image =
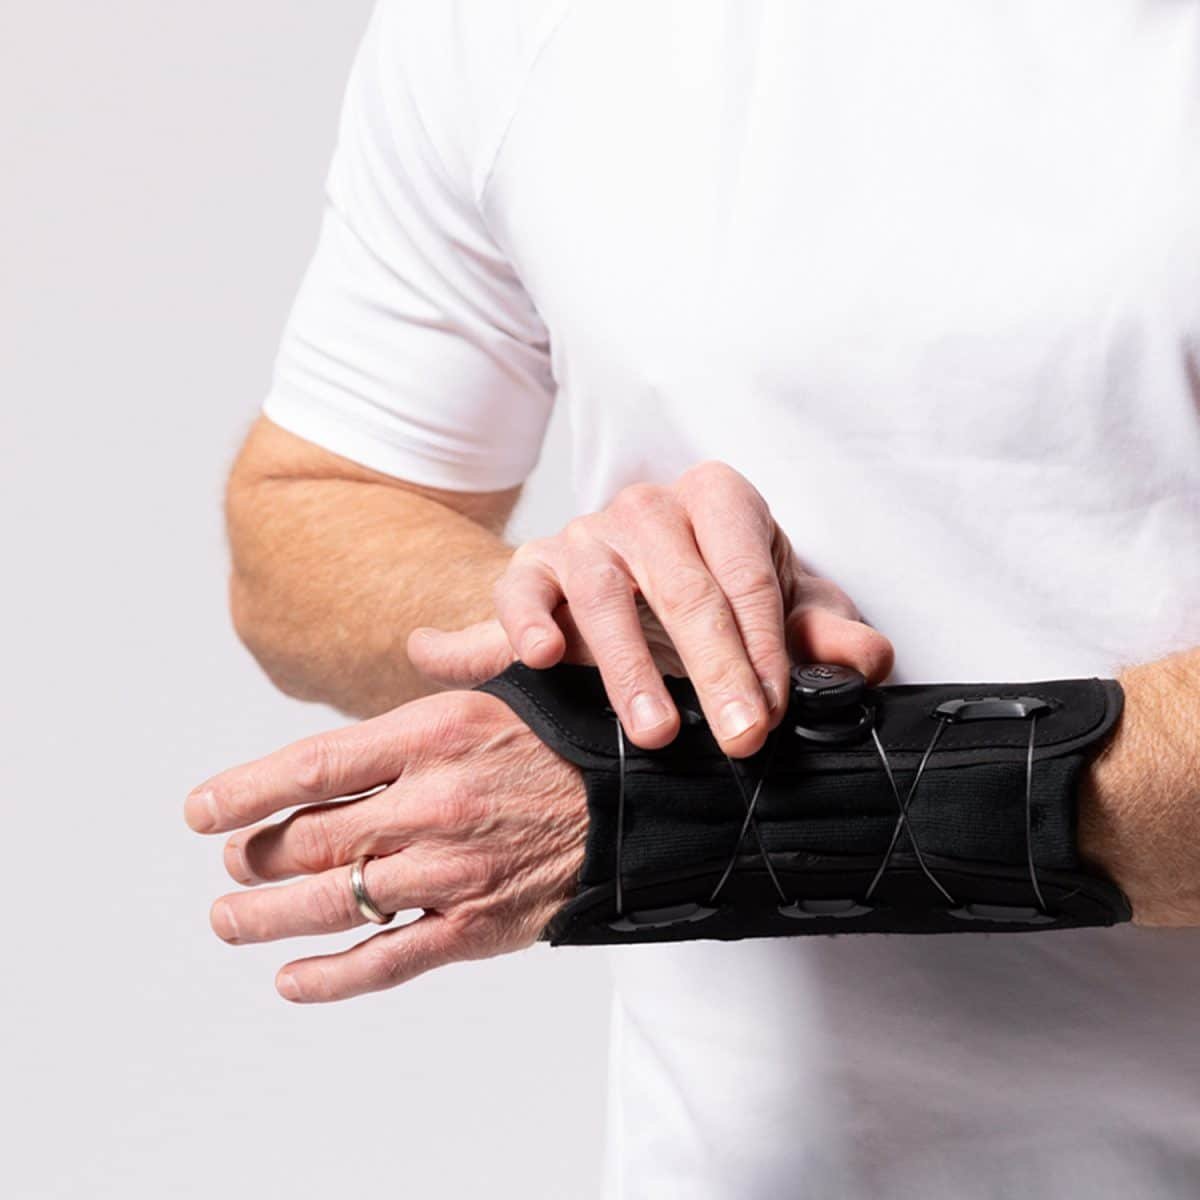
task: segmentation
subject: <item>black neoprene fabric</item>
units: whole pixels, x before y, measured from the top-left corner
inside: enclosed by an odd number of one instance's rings
[[[584,771],[591,824],[577,892],[543,934],[557,944],[867,932],[923,933],[1036,930],[1110,924],[1130,919],[1129,905],[1116,886],[1081,865],[1076,849],[1076,796],[1081,773],[1111,734],[1122,709],[1122,691],[1115,681],[1091,679],[1012,684],[930,684],[867,689],[863,697],[903,798],[934,733],[938,736],[885,872],[875,879],[895,834],[900,808],[868,729],[846,745],[815,744],[794,731],[809,720],[794,691],[788,714],[757,755],[732,762],[722,754],[703,720],[691,683],[668,675],[666,683],[686,719],[675,741],[659,751],[643,751],[625,739],[623,834],[618,838],[620,782],[617,727],[597,669],[566,664],[537,671],[516,663],[478,688],[502,698],[546,743]],[[1046,705],[1037,719],[1028,828],[1026,786],[1030,726],[1028,720],[941,721],[935,710],[945,701],[983,697],[1034,697]],[[680,923],[622,929],[621,915],[691,903],[707,915]],[[740,838],[748,798],[769,766],[755,809],[755,824],[777,878],[772,880],[754,836]],[[813,915],[790,908],[784,901],[855,900],[850,915]],[[732,857],[736,866],[714,901],[709,898]],[[616,909],[618,841],[623,912]]]

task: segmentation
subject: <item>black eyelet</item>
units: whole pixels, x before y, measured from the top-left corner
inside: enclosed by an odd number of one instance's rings
[[[819,725],[796,724],[793,729],[796,735],[808,741],[820,744],[839,744],[856,740],[862,736],[872,727],[874,720],[874,709],[866,704],[858,704],[858,716],[848,723],[823,723]]]

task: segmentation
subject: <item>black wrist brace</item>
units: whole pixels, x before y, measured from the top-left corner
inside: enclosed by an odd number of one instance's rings
[[[795,667],[787,713],[759,752],[737,761],[725,757],[709,731],[689,680],[668,676],[664,680],[683,717],[680,733],[668,747],[645,752],[624,737],[595,668],[564,664],[540,671],[516,663],[478,688],[504,700],[547,745],[583,770],[591,823],[577,891],[542,932],[553,944],[664,941],[864,932],[914,933],[1019,931],[1109,925],[1131,919],[1129,904],[1117,887],[1081,864],[1076,848],[1076,793],[1082,771],[1111,735],[1124,701],[1119,683],[1098,678],[1017,684],[937,684],[868,688],[859,674],[842,667]]]

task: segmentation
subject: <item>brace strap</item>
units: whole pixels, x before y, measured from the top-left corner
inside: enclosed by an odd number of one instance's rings
[[[583,770],[591,821],[577,892],[547,925],[542,937],[556,944],[664,941],[845,933],[1007,932],[1108,925],[1131,919],[1130,905],[1116,886],[1083,866],[1076,851],[1076,795],[1082,771],[1112,734],[1124,696],[1115,680],[1089,679],[1013,684],[933,684],[869,688],[853,670],[817,664],[793,669],[788,711],[759,753],[736,761],[726,757],[712,737],[688,679],[664,677],[684,720],[676,740],[660,750],[644,751],[627,740],[609,704],[597,669],[568,664],[537,671],[516,663],[478,687],[504,700],[547,745]]]

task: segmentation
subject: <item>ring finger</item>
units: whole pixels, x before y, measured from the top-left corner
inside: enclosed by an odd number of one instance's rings
[[[351,885],[351,866],[343,866],[286,886],[223,895],[214,903],[209,917],[213,930],[224,941],[235,944],[251,944],[291,937],[341,932],[367,923],[357,905]],[[451,901],[455,889],[449,880],[439,879],[420,855],[405,851],[368,861],[363,870],[364,888],[376,907],[385,914],[414,909],[435,909]]]

